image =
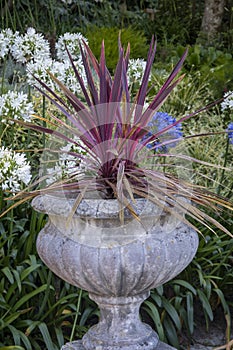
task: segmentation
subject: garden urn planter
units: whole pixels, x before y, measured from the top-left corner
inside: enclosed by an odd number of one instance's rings
[[[43,230],[39,233],[37,241],[37,250],[44,263],[58,276],[71,284],[88,291],[90,298],[96,302],[100,309],[100,319],[98,324],[91,327],[82,339],[71,342],[63,346],[61,350],[168,350],[173,348],[159,341],[157,333],[151,327],[140,320],[139,313],[140,305],[149,295],[151,289],[163,284],[176,276],[190,263],[196,252],[198,245],[198,235],[193,229],[166,211],[145,199],[139,198],[133,206],[140,220],[132,216],[128,209],[124,209],[124,223],[119,218],[119,205],[117,200],[91,199],[83,199],[74,213],[70,215],[76,200],[48,195],[44,195],[34,198],[32,205],[36,211],[47,213],[49,219]]]

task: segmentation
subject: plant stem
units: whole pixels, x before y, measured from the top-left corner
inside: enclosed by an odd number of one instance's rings
[[[43,96],[42,109],[42,115],[44,119],[45,117],[45,111],[46,103],[45,96]],[[45,135],[43,132],[43,148],[45,148]],[[43,126],[46,127],[46,123],[47,122],[43,121]]]
[[[9,231],[9,235],[12,235],[13,231],[14,223],[14,212],[12,208],[9,213],[10,218]]]
[[[227,157],[229,148],[229,144],[230,142],[229,137],[227,137],[226,147],[225,151],[224,162],[223,167],[225,168],[227,163]],[[223,169],[222,170],[220,181],[217,189],[217,195],[219,195],[221,190],[223,186],[222,184],[224,177],[225,173],[225,169]]]
[[[3,191],[1,189],[0,187],[0,214],[3,208]]]
[[[72,329],[71,335],[70,338],[70,343],[73,339],[76,326],[79,313],[81,301],[82,295],[82,289],[79,290],[79,295],[77,305],[76,313],[74,323]]]
[[[4,88],[5,76],[6,70],[7,60],[5,57],[4,60],[2,70],[1,85],[1,96],[4,92]]]
[[[4,134],[6,134],[7,129],[8,131],[9,125],[6,125],[4,129],[4,127],[3,123],[0,123],[0,144],[1,146]],[[4,146],[5,141],[3,144]]]

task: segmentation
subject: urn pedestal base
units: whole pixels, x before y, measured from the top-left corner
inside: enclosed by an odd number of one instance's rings
[[[78,340],[80,341],[76,341],[69,343],[68,343],[61,348],[61,350],[86,350],[82,344],[82,340]],[[155,350],[176,350],[175,348],[168,345],[164,343],[159,341],[157,345],[154,349]],[[132,350],[135,350],[135,348],[132,344]],[[101,350],[101,348],[97,349],[95,350]],[[123,350],[124,350],[123,346],[122,349]]]
[[[142,302],[149,296],[149,292],[138,294],[139,295],[124,297],[105,297],[89,294],[90,298],[98,304],[100,311],[100,318],[99,323],[91,327],[81,340],[68,343],[63,346],[61,350],[175,350],[174,348],[164,343],[160,342],[157,333],[148,325],[142,322],[139,316],[139,309]]]
[[[149,292],[133,295],[135,296],[114,297],[110,297],[95,295],[89,292],[89,297],[96,302],[100,310],[100,317],[99,321],[96,325],[92,326],[82,339],[82,343],[85,350],[154,350],[159,341],[158,335],[149,325],[142,322],[139,315],[139,308],[143,301],[148,298]]]

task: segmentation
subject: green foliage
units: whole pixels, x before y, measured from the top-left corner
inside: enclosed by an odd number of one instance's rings
[[[39,0],[41,1],[22,0],[16,1],[14,5],[6,0],[3,0],[0,5],[1,17],[1,28],[11,27],[14,30],[25,31],[27,27],[34,27],[38,32],[42,32],[47,35],[52,44],[55,36],[60,35],[68,31],[73,32],[87,28],[92,25],[109,27],[112,26],[122,27],[135,24],[135,21],[142,21],[142,15],[146,21],[147,18],[140,7],[136,5],[128,9],[124,9],[124,6],[120,6],[120,1],[108,1],[110,0],[98,1],[73,0],[71,4],[66,4],[59,0]]]
[[[94,54],[99,60],[102,41],[104,38],[105,46],[106,64],[109,69],[113,70],[116,66],[119,56],[118,46],[116,44],[118,40],[119,33],[121,34],[121,38],[122,46],[126,49],[129,42],[130,42],[130,58],[142,58],[146,59],[148,48],[147,39],[142,31],[137,30],[131,27],[122,29],[118,27],[89,27],[85,33],[85,35],[88,39],[89,45],[92,50]]]
[[[111,0],[95,1],[73,0],[70,5],[64,3],[60,0],[42,0],[38,1],[24,0],[20,0],[13,2],[3,0],[0,5],[1,17],[1,28],[10,27],[15,30],[19,30],[24,31],[27,27],[32,26],[38,31],[46,32],[52,43],[55,35],[59,35],[67,31],[77,31],[77,28],[83,30],[91,25],[108,27],[115,26],[122,28],[134,25],[138,29],[143,31],[149,40],[154,33],[157,37],[159,42],[170,43],[186,45],[194,45],[199,35],[204,8],[204,0],[199,1],[187,0],[184,7],[184,0],[164,0],[160,1],[156,0],[142,1],[115,1]],[[232,10],[230,0],[227,0],[221,30],[214,46],[232,50]]]
[[[96,308],[95,304],[88,299],[86,293],[82,293],[75,288],[62,281],[48,270],[36,254],[35,240],[38,233],[45,223],[45,216],[30,210],[20,214],[26,218],[14,218],[14,215],[2,219],[0,223],[0,329],[0,348],[5,349],[22,350],[20,349],[33,350],[49,349],[54,350],[59,349],[65,342],[69,342],[74,320],[76,326],[73,332],[76,337],[80,337],[86,332],[88,325],[88,320],[94,313]],[[17,217],[20,213],[18,208]],[[76,303],[79,299],[79,305]]]
[[[208,79],[204,79],[199,71],[194,70],[186,73],[184,78],[182,80],[176,87],[167,100],[161,108],[163,110],[177,118],[180,118],[184,115],[199,109],[201,106],[206,105],[214,100],[214,94],[210,86]],[[165,80],[168,76],[171,69],[172,65],[171,63],[162,66],[160,61],[155,61],[151,81],[152,86],[150,92],[150,97],[156,94],[158,90],[159,86],[163,84]],[[189,120],[187,125],[191,125],[189,131],[192,129],[193,125],[196,125],[196,118]],[[183,125],[186,125],[184,122]]]
[[[66,30],[72,26],[72,20],[74,21],[73,24],[77,28],[78,22],[78,12],[74,12],[71,20],[69,23],[69,16],[72,15],[72,11],[61,1],[57,0],[48,0],[50,1],[42,0],[38,1],[24,0],[14,1],[16,2],[12,3],[6,0],[2,0],[1,5],[2,20],[1,27],[4,28],[11,27],[14,31],[17,30],[23,32],[29,27],[34,27],[38,31],[43,32],[49,36],[54,36],[57,32],[60,33]],[[87,9],[87,4],[83,9]]]
[[[207,47],[196,44],[189,47],[189,52],[185,62],[183,72],[185,72],[194,79],[195,84],[208,84],[209,88],[210,98],[216,99],[223,96],[223,92],[233,90],[233,82],[232,78],[233,72],[233,57],[230,51],[219,50],[215,47]],[[174,65],[174,64],[184,51],[184,49],[189,45],[178,45],[162,42],[158,44],[157,55],[157,59],[154,65],[158,72],[160,71],[167,71],[171,64]],[[194,97],[198,97],[196,93]]]
[[[214,47],[205,47],[198,45],[194,45],[190,50],[189,54],[189,58],[186,63],[188,69],[193,68],[200,71],[203,77],[208,77],[209,83],[213,91],[214,91],[220,95],[224,91],[231,90],[233,87],[232,79],[231,78],[233,74],[233,58],[231,54],[217,49]]]
[[[195,4],[195,9],[192,5],[193,1],[189,0],[186,1],[184,7],[184,2],[181,0],[165,0],[163,1],[157,1],[152,8],[155,10],[154,19],[153,21],[147,14],[147,20],[145,18],[137,24],[143,28],[149,37],[150,36],[155,33],[157,37],[159,42],[163,42],[165,46],[167,43],[180,44],[192,44],[194,43],[200,27],[201,23],[201,18],[204,4],[200,1]]]
[[[226,296],[228,290],[232,290],[233,286],[233,272],[231,263],[232,257],[233,240],[225,235],[209,237],[205,240],[201,239],[197,254],[192,263],[178,276],[173,280],[162,287],[157,288],[151,292],[151,296],[142,306],[142,317],[153,326],[158,333],[161,340],[169,343],[179,350],[179,335],[185,333],[191,337],[195,326],[195,315],[198,304],[198,314],[203,316],[206,321],[206,325],[208,328],[208,323],[214,319],[214,311],[221,305],[224,314],[231,318],[231,315]]]

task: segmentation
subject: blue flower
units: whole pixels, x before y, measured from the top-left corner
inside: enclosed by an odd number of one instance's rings
[[[170,140],[182,138],[183,135],[181,123],[178,123],[164,133],[160,134],[157,140],[154,141],[147,144],[147,148],[152,149],[153,147],[154,151],[160,151],[162,151],[160,150],[166,151],[170,148],[175,146],[177,141],[172,142],[161,146],[161,142],[162,143]],[[156,135],[158,132],[175,123],[176,123],[176,119],[167,113],[165,112],[156,112],[152,119],[148,124],[148,126],[150,130],[147,135],[144,136],[143,140],[149,139],[152,135]],[[158,145],[158,147],[155,146]]]
[[[233,122],[231,122],[228,126],[227,130],[230,143],[233,144]]]

